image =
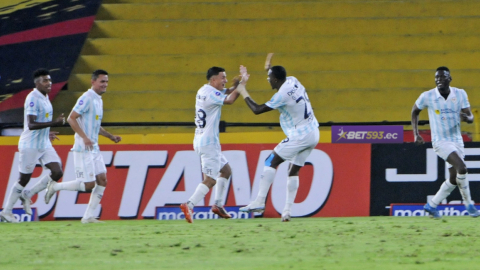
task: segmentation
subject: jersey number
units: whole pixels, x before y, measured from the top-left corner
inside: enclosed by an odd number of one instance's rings
[[[305,104],[304,119],[308,119],[311,115],[313,113],[309,112],[308,113],[307,105],[307,101],[309,104],[309,99],[306,97],[300,96],[302,97],[300,97],[296,99],[296,103],[298,103],[302,100],[304,100]]]
[[[197,112],[197,117],[196,124],[198,128],[204,128],[206,124],[206,114],[204,110],[200,109]]]

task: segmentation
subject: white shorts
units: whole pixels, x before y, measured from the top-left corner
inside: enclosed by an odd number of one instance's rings
[[[463,143],[459,143],[447,141],[438,141],[433,144],[433,148],[436,154],[440,157],[445,160],[447,164],[447,168],[451,168],[452,166],[451,164],[447,162],[447,159],[449,155],[453,152],[457,152],[460,157],[463,160],[465,156],[464,151],[464,147]]]
[[[206,175],[216,180],[219,175],[220,171],[228,162],[224,155],[222,154],[220,145],[206,145],[208,146],[195,147],[195,152],[200,156],[201,160],[202,172]]]
[[[44,149],[39,149],[25,148],[19,149],[19,172],[23,174],[32,174],[38,161],[40,161],[41,165],[43,166],[50,163],[55,162],[61,164],[61,160],[56,152],[53,147]]]
[[[314,131],[310,133],[300,140],[292,140],[287,138],[277,145],[274,150],[282,159],[287,160],[291,163],[298,166],[304,166],[306,160],[310,154],[313,149],[315,148],[319,141],[319,130],[315,129]]]
[[[87,152],[77,152],[73,152],[74,159],[76,180],[84,182],[91,182],[96,180],[96,175],[103,174],[101,173],[106,173],[106,167],[104,162],[103,157],[99,151],[94,153],[89,151]]]

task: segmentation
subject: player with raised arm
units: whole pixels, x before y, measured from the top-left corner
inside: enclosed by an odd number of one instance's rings
[[[311,106],[306,90],[300,82],[293,76],[288,77],[285,68],[281,66],[276,66],[270,67],[268,58],[267,57],[266,69],[268,69],[268,78],[267,78],[273,90],[278,90],[269,101],[259,106],[250,96],[245,87],[248,79],[246,67],[240,66],[240,71],[244,78],[237,89],[243,97],[249,108],[257,115],[276,109],[280,112],[280,124],[287,138],[278,144],[265,161],[264,170],[260,182],[259,191],[255,201],[244,207],[240,208],[240,211],[247,212],[263,212],[265,208],[265,202],[270,187],[273,182],[277,167],[287,159],[290,163],[287,184],[287,190],[286,203],[282,213],[282,221],[290,221],[291,217],[291,208],[294,202],[299,185],[299,171],[304,165],[307,158],[318,143],[319,139],[318,123]]]
[[[467,95],[465,90],[449,86],[452,79],[449,69],[446,67],[440,67],[436,69],[435,78],[436,88],[422,93],[413,106],[411,114],[411,120],[416,144],[425,144],[424,140],[418,130],[418,116],[422,109],[428,108],[428,114],[431,128],[432,138],[432,143],[435,153],[446,161],[447,166],[449,170],[450,178],[445,181],[431,201],[424,206],[424,210],[431,214],[435,218],[442,218],[437,206],[458,186],[467,210],[470,216],[477,218],[480,214],[475,207],[471,198],[469,185],[467,167],[464,161],[464,145],[460,127],[462,121],[469,123],[473,123],[473,117]]]
[[[63,173],[60,159],[51,143],[56,137],[57,132],[51,132],[50,127],[63,125],[66,122],[63,113],[53,121],[53,108],[47,94],[51,92],[52,82],[49,71],[45,69],[39,69],[34,72],[33,76],[35,87],[27,96],[24,105],[24,128],[19,140],[18,148],[20,156],[19,168],[20,176],[19,180],[13,187],[9,195],[6,206],[0,214],[0,219],[7,222],[16,223],[18,222],[12,213],[13,206],[19,198],[22,201],[25,212],[30,215],[32,214],[31,207],[31,197],[41,191],[45,189],[50,181],[57,181],[62,177]],[[35,184],[31,190],[23,189],[29,182],[35,167],[38,160],[45,167],[49,169],[51,173],[43,177]]]
[[[234,79],[234,85],[228,89],[224,88],[227,81],[225,69],[218,67],[212,67],[207,72],[207,76],[208,84],[206,84],[199,89],[196,96],[195,115],[196,130],[193,144],[195,152],[200,156],[203,175],[203,182],[198,185],[195,192],[186,203],[182,203],[180,207],[185,216],[186,222],[193,223],[193,209],[205,196],[213,186],[216,186],[215,197],[215,203],[212,207],[212,212],[223,218],[232,218],[225,210],[223,206],[223,199],[231,173],[231,169],[225,156],[222,154],[219,137],[219,124],[222,105],[232,105],[240,94],[235,90],[238,85],[240,79]]]
[[[104,70],[97,70],[93,72],[91,79],[91,88],[79,97],[67,120],[72,128],[75,132],[75,141],[72,149],[74,157],[76,180],[59,183],[51,182],[49,183],[45,197],[45,202],[48,203],[55,192],[60,190],[83,191],[88,191],[92,190],[91,196],[86,210],[81,222],[84,223],[102,223],[94,217],[94,211],[99,204],[104,193],[107,184],[106,171],[106,167],[98,145],[98,136],[99,134],[117,143],[121,141],[121,137],[116,135],[111,134],[101,127],[101,121],[103,117],[103,103],[101,95],[105,94],[108,84],[108,73]]]

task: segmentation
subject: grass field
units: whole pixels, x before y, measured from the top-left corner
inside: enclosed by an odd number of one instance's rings
[[[424,217],[359,217],[355,218],[297,218],[285,224],[278,219],[230,220],[197,220],[192,225],[182,221],[137,220],[109,221],[104,224],[82,224],[78,221],[37,222],[16,224],[0,223],[0,269],[190,269],[403,269],[479,269],[480,265],[479,219],[467,217],[445,217],[441,220],[435,220]]]

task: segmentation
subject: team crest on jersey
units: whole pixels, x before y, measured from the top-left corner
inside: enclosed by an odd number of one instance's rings
[[[83,100],[80,100],[79,103],[79,105],[83,105]]]
[[[34,106],[34,102],[30,102],[29,106],[32,107]]]
[[[215,92],[216,97],[217,96],[220,96],[220,92]]]
[[[456,98],[453,98],[451,99],[454,104],[456,102]]]

